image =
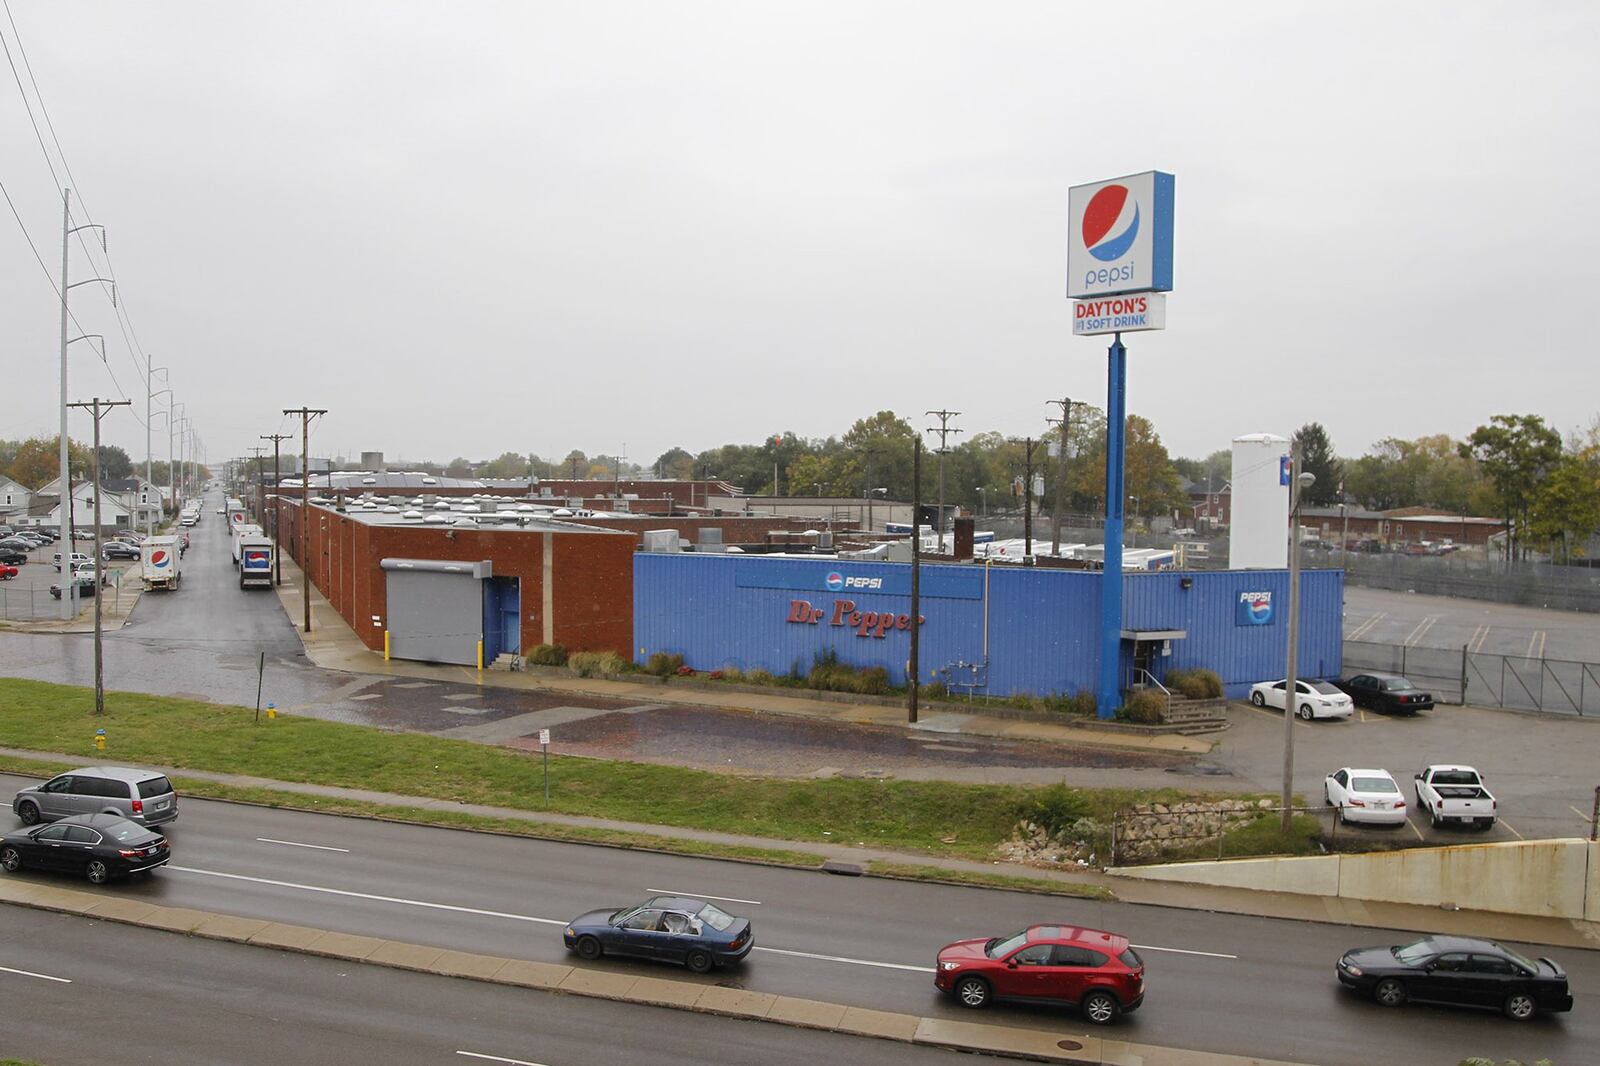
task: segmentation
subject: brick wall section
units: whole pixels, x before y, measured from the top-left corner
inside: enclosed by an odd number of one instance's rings
[[[611,651],[631,658],[634,548],[632,538],[574,530],[570,533],[524,530],[481,531],[452,528],[372,525],[325,508],[312,506],[308,548],[309,566],[300,557],[298,501],[283,500],[279,519],[284,550],[307,570],[311,580],[369,648],[382,650],[384,628],[373,625],[373,615],[387,621],[386,576],[379,563],[386,557],[473,562],[489,559],[495,576],[520,578],[523,652],[544,641],[544,541],[552,537],[552,604],[554,641],[574,650]]]

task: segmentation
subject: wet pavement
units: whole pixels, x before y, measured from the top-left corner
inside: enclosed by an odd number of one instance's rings
[[[562,693],[319,669],[306,656],[294,623],[271,591],[239,589],[228,536],[213,495],[185,553],[180,589],[143,595],[125,626],[104,635],[106,689],[160,694],[249,707],[270,702],[282,712],[400,731],[427,733],[536,750],[539,729],[550,728],[555,753],[781,776],[861,776],[1016,782],[1061,781],[1070,769],[1074,782],[1156,774],[1190,765],[1186,755],[934,733],[717,708],[605,699]],[[93,683],[92,635],[0,631],[0,675],[80,685]]]

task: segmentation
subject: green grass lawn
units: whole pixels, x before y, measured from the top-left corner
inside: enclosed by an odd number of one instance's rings
[[[0,681],[0,746],[61,752],[89,763],[127,761],[484,804],[800,841],[872,846],[986,860],[1021,816],[1068,822],[1083,815],[1108,820],[1113,810],[1139,802],[1175,802],[1195,795],[1178,791],[1090,790],[909,781],[772,779],[636,763],[554,756],[550,759],[551,801],[544,804],[540,759],[536,755],[487,745],[291,716],[254,723],[252,709],[131,693],[107,693],[105,716],[94,716],[91,689],[6,678]],[[92,741],[97,727],[107,730],[108,750],[97,754]]]

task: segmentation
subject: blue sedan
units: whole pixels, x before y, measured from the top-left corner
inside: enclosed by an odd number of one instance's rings
[[[678,962],[697,974],[709,972],[713,967],[737,963],[746,957],[754,947],[753,931],[748,919],[728,914],[707,901],[677,896],[656,896],[634,907],[587,912],[569,923],[564,932],[565,947],[583,959],[592,961],[606,954]]]

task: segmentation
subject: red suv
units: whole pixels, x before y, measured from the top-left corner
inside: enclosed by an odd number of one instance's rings
[[[1109,1024],[1121,1013],[1138,1009],[1144,998],[1144,963],[1125,937],[1104,931],[1071,926],[1037,925],[1011,936],[958,941],[942,948],[937,955],[935,984],[942,992],[953,993],[964,1006],[980,1009],[995,999],[1035,999],[1076,1005],[1091,1024]]]

